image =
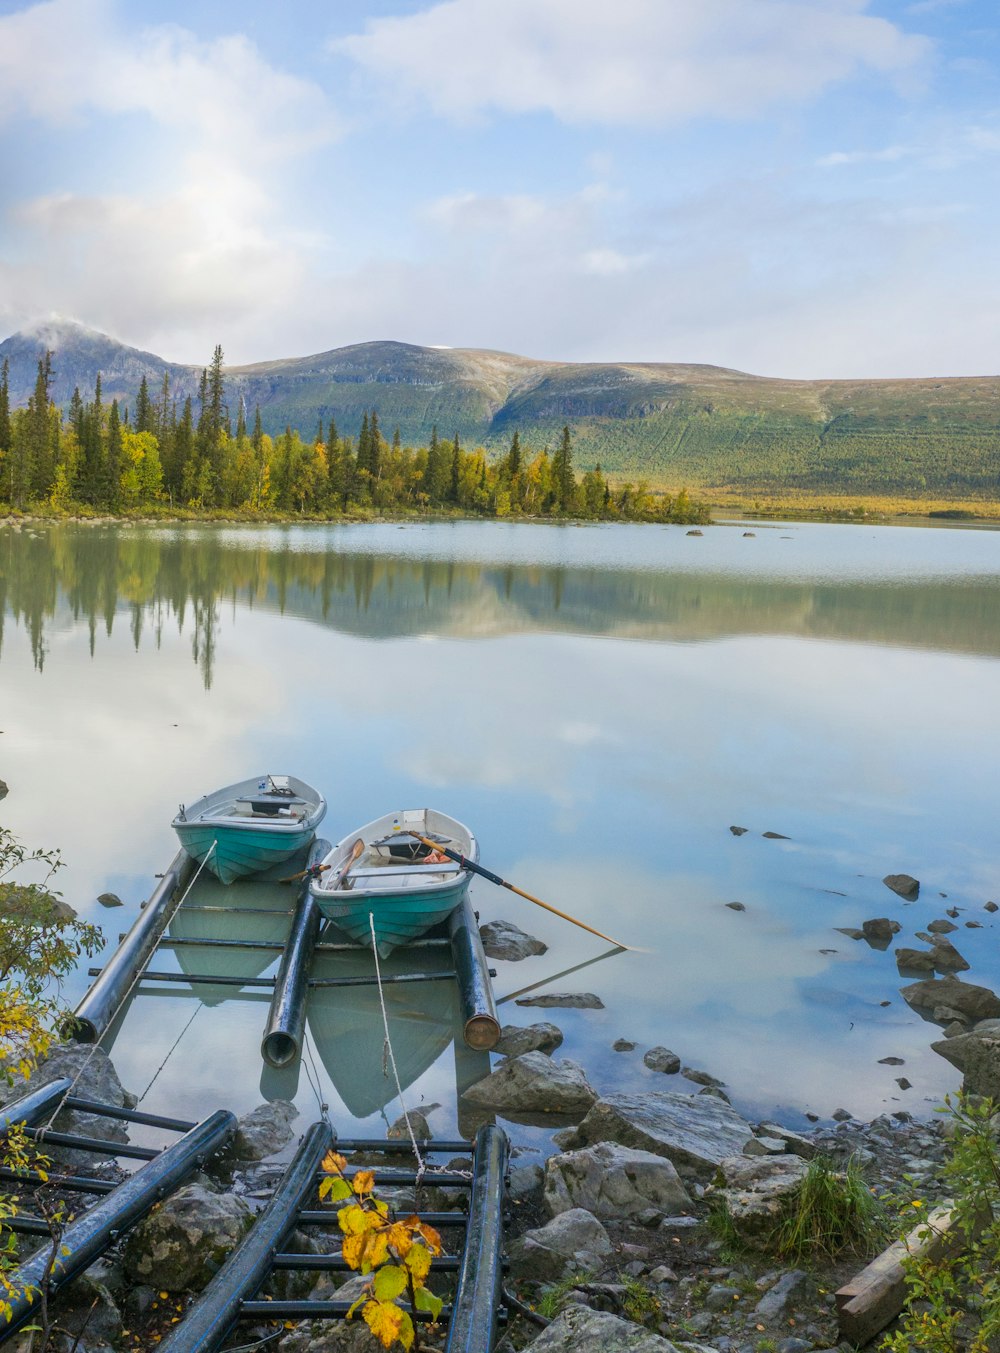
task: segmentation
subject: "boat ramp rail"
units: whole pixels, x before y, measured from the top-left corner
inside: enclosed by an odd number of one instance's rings
[[[0,1132],[18,1124],[41,1145],[52,1144],[105,1156],[142,1159],[145,1163],[122,1183],[68,1174],[3,1170],[2,1179],[97,1199],[70,1218],[59,1236],[58,1254],[45,1244],[10,1274],[12,1313],[0,1327],[0,1345],[7,1343],[37,1312],[44,1298],[56,1296],[229,1141],[237,1126],[234,1114],[220,1109],[198,1124],[106,1105],[71,1096],[72,1081],[61,1077],[0,1109]],[[271,1300],[258,1295],[272,1274],[292,1270],[346,1274],[349,1266],[340,1255],[294,1253],[282,1248],[295,1229],[337,1227],[337,1207],[318,1205],[322,1160],[332,1146],[370,1161],[371,1155],[413,1155],[414,1144],[408,1140],[337,1139],[328,1121],[318,1121],[307,1130],[267,1204],[247,1234],[158,1347],[166,1353],[215,1353],[240,1321],[313,1321],[345,1318],[352,1303],[345,1300]],[[475,1142],[434,1140],[418,1142],[420,1169],[379,1168],[375,1178],[382,1185],[435,1185],[469,1190],[467,1211],[418,1211],[421,1219],[451,1236],[447,1254],[434,1259],[432,1273],[456,1275],[454,1292],[438,1318],[449,1327],[445,1353],[492,1353],[499,1325],[506,1320],[505,1301],[518,1304],[503,1291],[503,1208],[509,1149],[506,1133],[491,1123],[479,1129]],[[161,1151],[72,1133],[54,1133],[38,1124],[64,1107],[184,1134]],[[19,1211],[4,1224],[22,1236],[52,1237],[52,1229],[44,1217]],[[473,1150],[471,1172],[426,1167],[423,1159]],[[410,1311],[412,1319],[429,1319],[425,1312]]]

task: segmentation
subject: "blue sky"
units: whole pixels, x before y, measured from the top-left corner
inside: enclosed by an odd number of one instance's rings
[[[0,113],[3,153],[0,211],[0,335],[49,318],[72,318],[172,359],[203,362],[220,341],[230,362],[305,354],[372,339],[503,349],[547,359],[707,362],[773,376],[823,377],[991,374],[1000,368],[998,173],[1000,169],[1000,11],[983,0],[427,0],[152,3],[62,0],[26,5],[0,0]]]

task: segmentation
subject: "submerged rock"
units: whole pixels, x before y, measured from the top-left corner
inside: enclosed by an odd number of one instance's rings
[[[666,1074],[676,1074],[680,1070],[681,1060],[676,1054],[664,1047],[657,1046],[650,1049],[644,1054],[643,1061],[645,1066],[654,1071]]]
[[[463,1098],[472,1103],[496,1109],[542,1113],[566,1114],[585,1113],[598,1097],[587,1081],[582,1068],[568,1059],[557,1062],[543,1053],[535,1051],[505,1060],[488,1076],[465,1091]]]
[[[906,901],[915,901],[919,894],[920,884],[918,880],[907,874],[891,874],[884,877],[882,881],[888,888]]]
[[[604,1004],[599,997],[592,993],[551,993],[538,996],[516,999],[515,1004],[521,1007],[596,1009],[605,1009]]]
[[[597,1217],[616,1218],[637,1216],[653,1207],[668,1216],[692,1208],[692,1202],[671,1161],[645,1151],[638,1151],[609,1141],[588,1148],[550,1157],[546,1164],[544,1203],[553,1216],[575,1208],[585,1208]]]
[[[541,1022],[527,1026],[506,1025],[502,1027],[500,1038],[493,1051],[506,1058],[520,1056],[528,1052],[538,1051],[548,1054],[557,1049],[563,1042],[563,1033],[558,1027],[550,1023]]]
[[[118,895],[111,892],[106,892],[99,895],[97,899],[98,904],[106,908],[116,908],[124,905],[123,901]]]
[[[299,1111],[293,1103],[281,1099],[259,1106],[239,1120],[232,1150],[237,1159],[248,1161],[260,1161],[274,1154],[290,1142],[295,1133],[290,1123],[298,1116]]]
[[[485,952],[488,957],[509,961],[519,961],[531,956],[544,954],[549,949],[545,943],[523,931],[516,924],[503,920],[497,920],[480,926],[480,934]]]
[[[709,1173],[725,1158],[739,1153],[753,1134],[750,1125],[726,1103],[713,1097],[661,1091],[642,1094],[616,1094],[600,1099],[590,1109],[577,1130],[576,1141],[581,1146],[611,1141],[670,1159],[681,1173]]]
[[[868,919],[862,923],[862,931],[865,938],[869,940],[882,941],[890,941],[894,935],[900,932],[901,926],[899,922],[887,917]]]
[[[937,979],[927,979],[902,988],[902,996],[911,1007],[921,1010],[933,1010],[938,1007],[945,1007],[976,1020],[989,1018],[1000,1017],[1000,998],[989,988],[964,982],[953,975]]]

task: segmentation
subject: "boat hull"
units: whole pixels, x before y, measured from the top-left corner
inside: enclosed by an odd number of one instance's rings
[[[404,892],[379,894],[351,900],[351,894],[331,895],[319,902],[324,916],[358,944],[371,948],[373,923],[379,954],[386,958],[394,948],[411,943],[448,917],[463,901],[470,885],[467,873],[451,884],[423,892],[418,896]]]
[[[204,864],[224,885],[283,863],[310,846],[328,805],[322,795],[304,782],[292,776],[263,775],[218,790],[181,809],[171,822],[183,848],[199,865]]]
[[[174,822],[175,830],[184,849],[199,864],[203,863],[224,885],[289,860],[313,840],[316,831],[310,827],[300,832],[278,835],[272,830],[265,828],[232,827],[209,824]]]
[[[456,855],[475,864],[478,860],[478,841],[466,825],[433,809],[412,809],[384,815],[343,838],[324,859],[321,873],[309,886],[323,916],[355,942],[371,949],[373,927],[378,953],[385,958],[397,947],[408,945],[447,918],[465,900],[471,875],[454,860]],[[420,851],[413,853],[421,839],[430,837],[453,855],[421,864]]]

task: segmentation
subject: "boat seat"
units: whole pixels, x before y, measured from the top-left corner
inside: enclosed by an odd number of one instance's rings
[[[460,866],[456,864],[400,864],[397,869],[389,869],[383,864],[370,869],[353,869],[347,876],[348,880],[355,879],[374,879],[395,878],[409,874],[458,874]]]

